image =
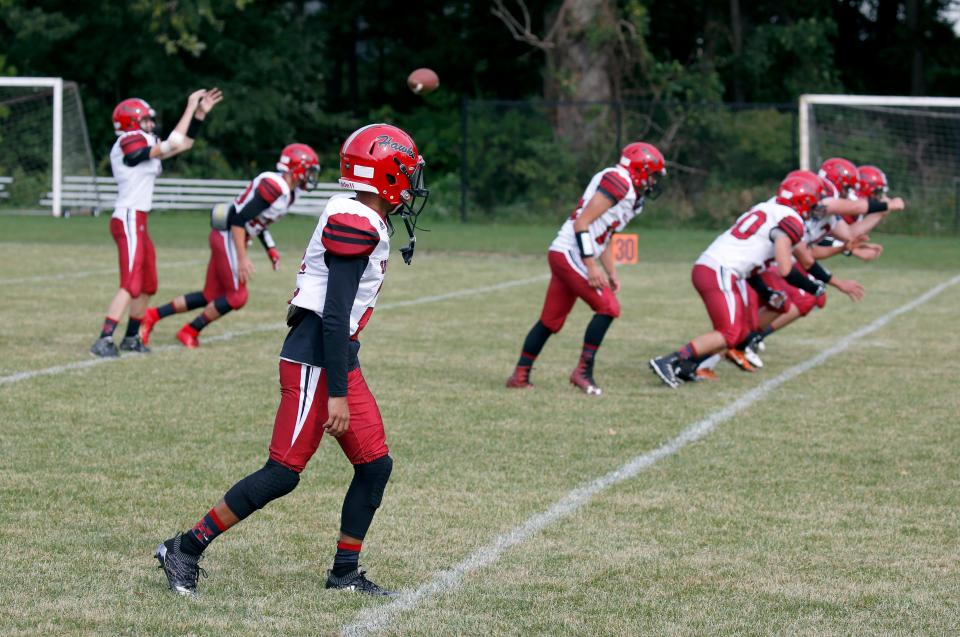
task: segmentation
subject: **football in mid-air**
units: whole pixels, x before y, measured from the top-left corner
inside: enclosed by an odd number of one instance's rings
[[[439,77],[434,71],[428,68],[418,68],[410,73],[407,79],[408,86],[412,92],[419,95],[429,93],[437,89],[439,85]]]

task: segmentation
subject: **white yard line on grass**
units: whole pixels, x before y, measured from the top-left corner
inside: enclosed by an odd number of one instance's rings
[[[659,447],[631,459],[616,469],[569,492],[549,508],[531,517],[520,525],[479,548],[463,560],[417,588],[403,592],[389,603],[364,609],[353,622],[341,628],[343,637],[361,637],[388,627],[396,616],[417,606],[428,597],[458,588],[466,575],[496,562],[504,551],[525,541],[535,534],[569,516],[588,503],[599,493],[634,476],[708,434],[719,425],[750,406],[780,386],[848,349],[854,343],[884,326],[894,318],[911,311],[960,281],[960,274],[936,286],[912,301],[890,312],[835,342],[831,347],[767,380],[711,415],[686,427],[679,435]]]
[[[92,270],[45,275],[40,275],[24,277],[0,279],[0,285],[6,285],[41,282],[80,278],[90,276],[116,274],[118,269],[115,267],[111,269]],[[162,263],[161,269],[191,266],[206,263],[206,260],[191,260],[175,262],[166,262]]]
[[[377,312],[464,297],[488,293],[525,285],[546,280],[550,275],[540,275],[535,277],[509,281],[478,288],[464,289],[402,301],[381,304],[376,307]],[[137,354],[135,355],[126,355],[121,358],[93,358],[36,370],[31,370],[0,377],[0,385],[10,384],[42,376],[55,375],[70,371],[84,369],[121,360],[140,359],[149,361],[149,356]],[[285,323],[273,323],[248,329],[228,332],[218,335],[204,338],[203,343],[219,342],[263,332],[280,331],[286,328]],[[155,353],[184,348],[180,345],[162,345],[150,348]]]

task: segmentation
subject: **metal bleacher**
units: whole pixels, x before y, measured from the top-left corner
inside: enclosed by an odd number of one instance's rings
[[[0,176],[0,199],[6,199],[10,197],[9,188],[13,181],[13,178],[8,176]]]
[[[157,178],[153,196],[153,210],[208,210],[218,203],[232,201],[250,182],[246,180],[222,180],[200,179]],[[77,210],[112,211],[115,206],[117,187],[115,180],[111,177],[65,176],[62,193],[62,209],[67,212]],[[319,216],[328,200],[334,196],[348,194],[337,183],[322,183],[308,193],[299,192],[290,213]],[[0,177],[0,197],[9,196],[3,189],[12,179],[8,177]],[[48,192],[39,204],[48,207],[52,205],[52,193]]]

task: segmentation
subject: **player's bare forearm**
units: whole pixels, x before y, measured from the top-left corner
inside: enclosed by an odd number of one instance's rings
[[[813,258],[817,260],[824,259],[834,256],[844,251],[846,248],[846,244],[841,244],[836,246],[824,246],[818,245],[810,247]]]
[[[869,234],[890,212],[883,212],[881,213],[875,213],[866,215],[863,219],[851,224],[850,228],[854,235],[863,234]]]
[[[794,246],[792,254],[796,258],[797,262],[805,268],[808,268],[815,261],[815,257],[811,248],[807,243],[802,241],[795,246]],[[789,273],[789,266],[787,270]]]
[[[588,230],[591,223],[597,220],[614,203],[605,195],[598,191],[590,200],[580,214],[574,221],[574,233],[583,232]]]
[[[868,204],[866,200],[851,200],[833,197],[822,200],[822,204],[829,214],[840,215],[859,215],[868,213]]]
[[[612,250],[608,248],[600,255],[599,260],[604,269],[611,277],[616,276],[616,265]]]

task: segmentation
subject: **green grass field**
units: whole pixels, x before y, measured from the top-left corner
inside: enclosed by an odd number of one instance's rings
[[[953,634],[960,632],[960,333],[960,284],[858,341],[852,348],[774,390],[705,437],[608,490],[444,591],[395,616],[378,635]],[[155,353],[77,369],[60,367],[85,360],[116,285],[115,253],[105,219],[0,218],[0,635],[332,635],[387,601],[324,591],[344,491],[352,473],[336,444],[324,440],[297,490],[228,532],[208,550],[199,599],[172,596],[150,553],[159,541],[191,525],[238,479],[263,464],[277,401],[277,353],[297,259],[313,229],[313,220],[293,217],[276,225],[284,269],[275,274],[258,252],[250,305],[205,330],[206,346],[191,352],[173,345],[182,316],[163,321],[154,332]],[[361,362],[384,415],[396,468],[361,559],[373,580],[390,587],[413,590],[584,484],[677,436],[683,429],[960,272],[960,240],[877,235],[887,250],[875,265],[834,259],[835,272],[862,280],[869,293],[860,305],[832,293],[825,309],[768,340],[765,370],[752,376],[722,363],[719,381],[668,390],[646,369],[646,361],[709,327],[689,277],[690,265],[715,232],[646,231],[639,219],[641,264],[621,268],[623,317],[612,328],[598,359],[597,378],[607,393],[599,399],[579,395],[567,382],[589,313],[579,306],[537,362],[534,391],[513,393],[502,388],[546,288],[545,248],[556,229],[550,227],[438,225],[422,235],[412,268],[393,258],[380,305],[364,335]],[[201,287],[207,254],[205,219],[184,213],[151,219],[160,262],[160,301]],[[463,296],[405,305],[400,303],[466,290]]]

